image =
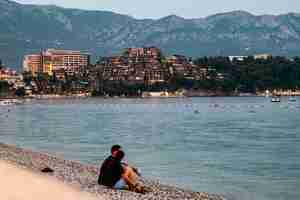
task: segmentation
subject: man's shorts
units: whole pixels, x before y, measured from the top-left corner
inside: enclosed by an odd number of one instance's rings
[[[121,179],[112,187],[115,189],[127,189],[128,187],[124,179],[123,178],[119,178]]]

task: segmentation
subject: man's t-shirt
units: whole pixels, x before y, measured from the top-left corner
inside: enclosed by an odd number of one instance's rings
[[[116,182],[120,180],[121,176],[123,173],[123,168],[120,161],[116,160],[114,157],[110,156],[103,162],[103,163],[101,167],[99,176],[98,181],[99,184],[107,186],[112,187],[116,184]]]

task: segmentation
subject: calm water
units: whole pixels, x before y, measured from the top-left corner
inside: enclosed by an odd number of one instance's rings
[[[144,176],[160,180],[161,182],[199,191],[205,191],[227,195],[228,199],[258,200],[300,200],[300,97],[295,103],[289,103],[286,98],[282,103],[270,103],[269,99],[260,97],[250,98],[197,98],[175,99],[104,99],[32,101],[20,106],[15,106],[8,108],[0,107],[0,141],[44,152],[54,153],[69,159],[78,160],[84,163],[98,164],[108,155],[111,144],[119,143],[124,147],[127,154],[126,159],[140,168]]]

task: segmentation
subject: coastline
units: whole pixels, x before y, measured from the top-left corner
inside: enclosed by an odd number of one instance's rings
[[[104,197],[97,197],[92,194],[85,192],[80,191],[79,189],[63,183],[57,180],[56,178],[39,174],[12,164],[4,161],[0,161],[0,173],[1,181],[0,185],[1,189],[1,200],[41,200],[39,199],[47,200],[58,199],[71,200],[104,200]],[[51,189],[51,194],[49,194],[49,189]]]
[[[25,169],[32,171],[32,172],[42,174],[41,170],[47,167],[55,170],[51,173],[47,173],[47,176],[52,176],[64,183],[78,187],[82,191],[94,194],[99,197],[105,197],[105,199],[109,199],[118,200],[122,199],[131,200],[168,199],[180,200],[184,199],[205,200],[225,200],[221,196],[214,194],[209,194],[205,192],[195,192],[175,187],[162,184],[157,181],[142,179],[142,181],[146,186],[150,187],[152,191],[144,195],[128,191],[114,190],[97,184],[98,171],[98,167],[89,165],[85,165],[78,162],[66,160],[55,156],[24,149],[11,145],[0,143],[0,161],[4,161]]]
[[[130,99],[135,98],[149,99],[156,98],[180,98],[203,97],[271,97],[272,95],[279,96],[288,97],[293,96],[295,97],[300,96],[300,91],[295,92],[279,90],[271,93],[261,92],[253,93],[249,93],[237,92],[239,93],[231,92],[217,91],[195,90],[187,90],[183,92],[177,92],[173,93],[169,92],[143,92],[143,94],[139,96],[110,96],[92,95],[92,93],[85,93],[63,94],[38,94],[27,96],[20,97],[16,96],[0,96],[0,100],[7,100],[11,99],[28,100],[32,99],[36,100],[67,99],[77,99],[96,98],[115,99],[122,98],[126,98]]]

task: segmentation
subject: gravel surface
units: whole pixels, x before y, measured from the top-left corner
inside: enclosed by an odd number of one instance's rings
[[[0,142],[0,160],[4,160],[19,166],[32,170],[32,171],[42,173],[41,171],[46,168],[50,168],[54,171],[46,174],[52,176],[53,176],[64,182],[81,188],[81,190],[93,193],[98,196],[104,197],[105,199],[120,200],[124,199],[129,200],[175,200],[186,200],[190,199],[199,200],[225,200],[220,195],[210,194],[203,192],[194,192],[174,187],[161,184],[157,181],[147,180],[143,179],[141,180],[147,187],[151,188],[152,191],[146,194],[140,194],[128,191],[111,189],[97,184],[98,172],[99,169],[96,166],[84,165],[78,162],[70,161],[53,156],[19,148],[11,145],[1,144]]]

